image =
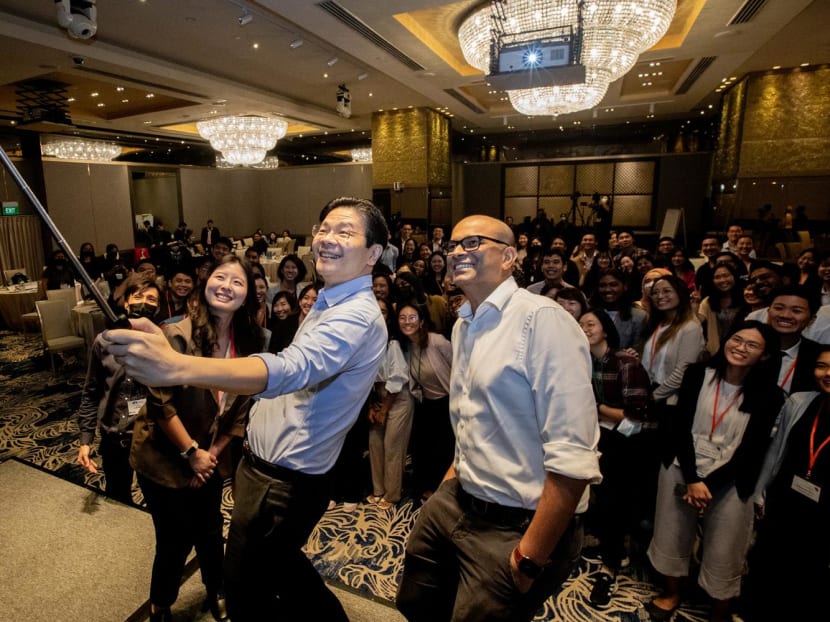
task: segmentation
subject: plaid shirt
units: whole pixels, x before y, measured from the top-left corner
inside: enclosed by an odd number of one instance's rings
[[[593,357],[592,382],[597,405],[604,404],[611,407],[623,409],[626,417],[637,420],[642,420],[646,419],[645,412],[649,399],[650,380],[647,372],[638,359],[621,351],[609,349],[603,357],[599,359]]]

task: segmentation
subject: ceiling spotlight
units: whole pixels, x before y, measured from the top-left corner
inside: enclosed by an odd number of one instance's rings
[[[253,15],[246,10],[238,19],[239,26],[245,26],[253,21]]]
[[[335,56],[336,57],[332,57],[327,61],[327,65],[330,67],[336,64],[339,60],[339,58]]]
[[[360,73],[357,77],[358,80],[361,81],[367,78],[368,77],[368,73],[366,72]]]
[[[298,38],[293,40],[289,43],[289,47],[292,49],[296,49],[300,47],[304,44],[304,40],[302,38]]]

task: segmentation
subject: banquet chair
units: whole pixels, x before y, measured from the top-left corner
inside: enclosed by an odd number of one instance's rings
[[[76,306],[78,298],[77,291],[73,288],[69,289],[51,289],[46,291],[47,300],[60,300],[65,301],[70,310],[71,309]]]
[[[14,276],[21,274],[28,278],[26,269],[21,267],[22,268],[17,268],[6,270],[4,270],[4,275],[7,283],[11,283]]]
[[[76,349],[85,349],[85,342],[83,338],[76,335],[72,324],[70,307],[65,300],[40,300],[35,303],[40,321],[43,340],[44,344],[50,355],[53,376],[55,372],[55,354]]]

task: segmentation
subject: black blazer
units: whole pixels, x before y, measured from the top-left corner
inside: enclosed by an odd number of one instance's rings
[[[208,227],[203,227],[201,232],[201,236],[200,240],[203,247],[207,248],[208,244],[207,245]],[[217,242],[221,235],[220,231],[217,227],[213,227],[211,238],[211,245]]]
[[[750,400],[745,395],[739,409],[750,414],[750,419],[742,439],[731,460],[703,479],[697,475],[694,445],[691,432],[698,400],[704,379],[706,363],[696,363],[687,367],[679,392],[678,404],[675,410],[662,419],[659,427],[661,459],[664,466],[668,466],[677,457],[686,483],[704,482],[712,493],[734,482],[740,499],[745,500],[753,493],[770,440],[771,430],[785,399],[785,393],[774,383],[755,388]]]
[[[821,348],[821,344],[806,338],[802,337],[799,349],[790,390],[790,394],[798,392],[817,390],[814,374],[815,365]]]

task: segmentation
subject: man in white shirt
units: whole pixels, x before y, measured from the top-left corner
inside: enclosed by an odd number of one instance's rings
[[[409,621],[470,620],[530,620],[547,597],[567,578],[581,548],[581,526],[574,513],[587,507],[586,486],[601,479],[596,448],[599,436],[587,340],[570,314],[555,302],[519,289],[511,274],[516,256],[512,231],[504,222],[485,216],[469,216],[457,224],[447,245],[449,268],[468,301],[462,305],[452,334],[453,364],[450,387],[450,416],[456,436],[455,459],[441,486],[422,507],[408,542],[403,576],[395,602]]]

